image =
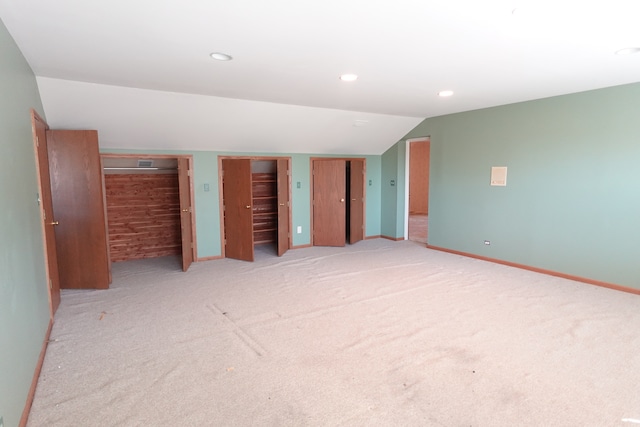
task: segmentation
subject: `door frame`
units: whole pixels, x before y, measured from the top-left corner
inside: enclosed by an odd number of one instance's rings
[[[218,183],[219,205],[220,244],[221,252],[221,258],[226,258],[224,238],[225,234],[224,217],[223,181],[223,173],[222,160],[229,159],[261,160],[266,161],[272,161],[285,160],[287,161],[288,189],[288,196],[289,204],[288,209],[289,213],[288,230],[288,246],[290,250],[293,246],[292,245],[293,236],[292,229],[292,223],[293,219],[292,214],[292,197],[291,174],[291,167],[292,165],[290,156],[249,156],[227,155],[218,155]]]
[[[310,228],[309,232],[310,238],[310,246],[314,246],[313,235],[313,212],[314,196],[313,192],[314,184],[314,168],[313,170],[314,161],[328,161],[333,160],[356,161],[363,161],[363,173],[365,178],[363,180],[363,208],[362,217],[364,230],[363,231],[363,240],[367,240],[366,229],[366,195],[367,181],[366,177],[367,167],[366,157],[310,157],[309,161],[310,185],[310,197],[309,201],[310,205]],[[350,224],[346,224],[347,228]]]
[[[426,136],[424,137],[419,137],[408,139],[405,142],[406,147],[405,158],[405,179],[404,220],[404,240],[409,240],[409,186],[410,174],[410,146],[412,142],[431,142],[431,136]],[[431,182],[429,179],[428,191],[430,192]],[[430,162],[431,165],[431,159]]]
[[[187,159],[190,173],[189,178],[189,195],[190,205],[192,210],[191,215],[191,236],[192,246],[191,251],[192,259],[197,262],[198,261],[197,254],[196,228],[195,209],[193,165],[193,155],[161,154],[151,154],[147,153],[141,154],[133,154],[129,153],[125,154],[117,153],[101,152],[100,155],[101,161],[105,158],[118,158],[123,159],[128,158],[132,158],[144,160],[163,159]],[[104,170],[102,170],[103,180],[104,183]],[[107,219],[107,227],[108,225],[108,217]],[[105,192],[105,199],[107,196]]]

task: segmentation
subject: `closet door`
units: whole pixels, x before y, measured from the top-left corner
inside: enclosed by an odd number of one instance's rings
[[[346,210],[345,206],[346,188],[346,160],[314,160],[313,165],[313,244],[317,246],[345,246],[346,232]]]
[[[278,217],[277,221],[278,225],[277,236],[277,250],[278,256],[282,256],[289,248],[290,230],[290,206],[289,161],[286,159],[277,159],[277,200],[278,206],[277,213]]]
[[[225,234],[224,239],[225,257],[248,261],[254,261],[253,221],[252,202],[251,159],[222,159],[223,180],[224,226]]]
[[[186,272],[194,260],[194,253],[192,232],[193,216],[193,209],[191,199],[190,172],[189,161],[187,158],[178,158],[178,177],[180,205],[180,213],[182,257],[182,269]]]
[[[351,160],[350,179],[350,193],[351,197],[350,204],[350,244],[353,244],[364,239],[364,197],[365,193],[364,180],[365,173],[364,166],[364,160]]]
[[[57,255],[61,288],[84,289],[107,289],[110,282],[110,267],[101,161],[99,155],[97,130],[47,130],[46,135],[47,140],[53,209],[58,223],[55,229]]]

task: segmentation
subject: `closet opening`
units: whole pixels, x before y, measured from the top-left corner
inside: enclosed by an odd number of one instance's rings
[[[248,261],[254,261],[256,250],[261,254],[282,256],[290,247],[291,234],[290,229],[290,158],[254,157],[219,157],[221,192],[221,234],[224,257]]]
[[[103,155],[102,159],[107,217],[108,240],[111,262],[119,262],[147,258],[174,257],[180,263],[185,271],[195,258],[193,215],[191,189],[190,158],[170,156],[153,157],[134,155],[119,156],[115,155]]]
[[[343,246],[347,244],[353,244],[364,239],[365,221],[365,159],[357,158],[311,158],[311,170],[312,204],[311,211],[312,245],[317,246]]]

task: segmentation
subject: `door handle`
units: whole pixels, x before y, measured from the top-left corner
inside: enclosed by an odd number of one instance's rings
[[[355,199],[352,199],[352,201],[356,201],[358,199],[353,198]]]
[[[344,203],[345,199],[343,198],[339,200],[341,201],[339,202]]]
[[[186,209],[182,209],[182,212],[187,212],[190,210]]]
[[[252,207],[250,205],[246,205],[245,207],[246,209],[250,209]]]
[[[59,225],[59,221],[52,221],[54,222],[50,222],[49,224],[55,226]]]
[[[278,205],[282,206],[285,206],[285,203],[281,203]]]

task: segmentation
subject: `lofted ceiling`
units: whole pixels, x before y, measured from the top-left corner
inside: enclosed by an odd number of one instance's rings
[[[639,0],[578,1],[572,0],[320,0],[233,0],[0,0],[0,16],[37,76],[47,119],[51,127],[98,129],[102,146],[116,148],[380,154],[426,117],[430,117],[640,81],[640,54],[615,55],[619,49],[640,47]],[[233,56],[233,61],[214,61],[208,54],[219,51]],[[338,77],[345,72],[358,74],[356,82],[342,82]],[[453,90],[453,96],[444,99],[437,94],[443,90]]]

